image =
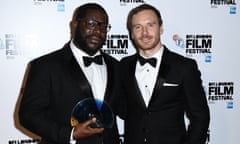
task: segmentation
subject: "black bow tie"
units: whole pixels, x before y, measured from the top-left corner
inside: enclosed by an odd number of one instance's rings
[[[93,62],[97,64],[102,65],[103,64],[102,55],[98,55],[94,57],[89,57],[83,56],[83,61],[85,66],[87,66],[87,67],[91,65],[92,61]]]
[[[144,65],[145,63],[149,63],[151,66],[156,67],[157,59],[155,58],[148,58],[146,59],[139,55],[138,54],[138,59],[141,65]]]

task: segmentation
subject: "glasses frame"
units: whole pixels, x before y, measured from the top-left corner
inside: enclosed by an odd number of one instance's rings
[[[78,19],[79,22],[84,22],[87,28],[91,30],[93,30],[97,28],[97,27],[103,32],[109,32],[111,28],[111,25],[109,24],[105,24],[107,23],[97,21],[93,19]]]

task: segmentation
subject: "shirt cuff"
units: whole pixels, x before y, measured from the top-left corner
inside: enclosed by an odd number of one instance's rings
[[[73,139],[73,135],[74,127],[71,132],[71,134],[69,144],[76,144],[76,140]]]

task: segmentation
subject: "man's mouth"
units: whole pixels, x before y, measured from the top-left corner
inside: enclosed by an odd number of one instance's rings
[[[91,36],[90,38],[89,36],[89,42],[94,44],[98,44],[101,43],[101,39],[100,38],[95,36]]]

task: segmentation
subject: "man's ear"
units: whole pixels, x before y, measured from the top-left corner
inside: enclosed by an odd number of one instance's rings
[[[77,21],[76,20],[72,20],[69,25],[70,27],[71,39],[74,37],[76,28],[77,26]]]
[[[160,27],[160,35],[162,35],[164,31],[163,26],[162,24]]]

